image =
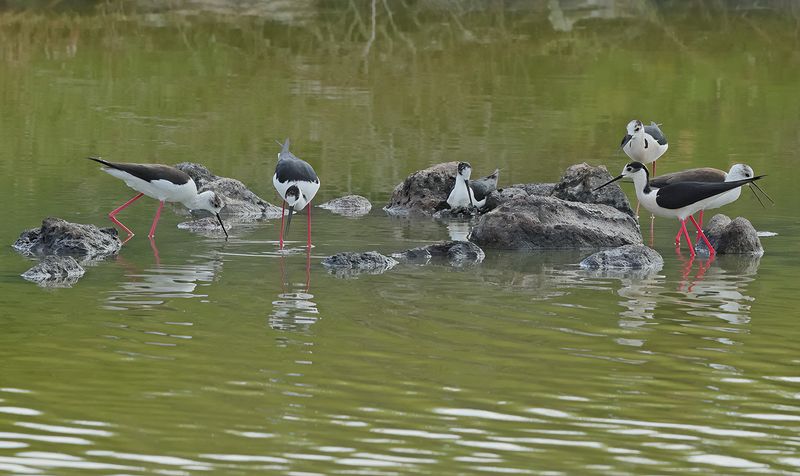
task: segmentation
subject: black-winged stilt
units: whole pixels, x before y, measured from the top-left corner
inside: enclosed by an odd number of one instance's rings
[[[653,172],[652,176],[656,177],[656,161],[668,150],[668,141],[656,123],[651,121],[650,125],[646,126],[639,120],[631,120],[626,127],[627,133],[623,138],[620,146],[626,154],[631,160],[645,164],[652,164]]]
[[[752,168],[745,164],[734,164],[728,172],[709,167],[689,169],[652,178],[649,182],[650,187],[661,188],[670,184],[684,182],[711,182],[715,183],[745,180],[755,176]],[[719,208],[735,201],[740,197],[741,187],[729,191],[719,196],[702,210],[699,211],[699,223],[702,228],[704,211]],[[751,189],[761,205],[764,206],[763,202],[754,189],[758,189],[769,201],[774,202],[756,182],[750,183]],[[682,229],[676,237],[676,243],[680,242]]]
[[[278,160],[273,178],[273,185],[283,200],[282,211],[285,206],[289,205],[289,212],[284,231],[284,216],[282,212],[280,236],[280,247],[283,248],[284,234],[288,231],[293,211],[299,211],[308,206],[307,217],[307,247],[311,246],[311,203],[320,186],[320,181],[312,166],[297,157],[289,151],[290,140],[287,138],[283,144],[277,143],[283,147],[278,156]]]
[[[190,209],[199,209],[206,210],[214,214],[217,218],[227,239],[228,235],[219,214],[224,205],[219,196],[214,191],[206,191],[199,193],[195,183],[189,175],[180,170],[170,166],[158,164],[141,164],[109,162],[98,157],[87,157],[105,166],[102,170],[117,178],[121,179],[130,187],[139,192],[138,194],[108,214],[110,220],[127,232],[129,237],[135,235],[132,231],[116,219],[116,215],[144,195],[156,199],[160,202],[149,233],[150,238],[154,237],[156,228],[163,206],[165,202],[178,202]]]
[[[762,176],[757,176],[742,180],[715,183],[711,182],[680,182],[666,185],[661,188],[651,187],[649,183],[649,173],[646,167],[641,162],[631,162],[624,167],[621,174],[595,189],[599,189],[625,177],[629,177],[633,180],[638,200],[646,209],[655,215],[680,219],[681,225],[681,231],[685,236],[690,249],[690,255],[695,255],[685,224],[687,217],[693,223],[709,250],[710,254],[715,254],[713,247],[692,215],[697,212],[704,209],[725,193],[762,178]]]
[[[441,203],[436,209],[450,208],[455,210],[462,209],[482,208],[485,204],[487,195],[496,189],[499,170],[497,169],[489,176],[476,180],[470,182],[471,172],[471,165],[466,162],[460,162],[457,167],[457,171],[454,186],[446,201]]]

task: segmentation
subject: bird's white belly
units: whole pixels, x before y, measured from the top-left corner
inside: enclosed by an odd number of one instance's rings
[[[453,209],[462,208],[467,208],[470,204],[470,196],[472,192],[468,188],[463,180],[457,178],[456,183],[447,200],[448,205]],[[474,195],[473,198],[473,205],[474,203]]]
[[[660,145],[655,139],[648,135],[644,138],[647,142],[647,147],[645,147],[645,140],[630,140],[625,146],[623,150],[632,160],[640,162],[644,164],[649,164],[655,161],[663,155],[668,150],[668,144]]]
[[[733,202],[737,200],[740,196],[742,187],[738,187],[714,198],[704,209],[716,209]]]
[[[303,196],[297,203],[294,208],[296,210],[302,210],[308,203],[312,201],[319,189],[320,185],[319,183],[304,181],[292,181],[280,182],[277,177],[277,174],[273,174],[273,185],[281,197],[285,200],[287,190],[292,186],[297,186]]]

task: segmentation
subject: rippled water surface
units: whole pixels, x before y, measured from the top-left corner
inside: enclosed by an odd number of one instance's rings
[[[376,38],[364,55],[370,32],[370,7],[297,2],[295,11],[248,17],[120,11],[0,13],[0,193],[3,202],[0,265],[0,474],[385,474],[514,473],[531,474],[800,473],[800,371],[797,278],[800,224],[795,172],[800,141],[800,52],[796,26],[800,11],[790,2],[766,11],[741,1],[682,9],[670,2],[617,1],[576,8],[577,2],[543,2],[532,7],[475,2],[454,12],[389,2],[393,17],[377,1]],[[524,253],[488,249],[483,264],[466,267],[401,265],[386,273],[343,280],[325,272],[320,260],[342,250],[398,251],[463,233],[464,225],[390,218],[381,211],[395,185],[413,171],[447,160],[468,160],[479,175],[501,168],[500,184],[556,181],[567,165],[584,161],[618,171],[626,160],[616,148],[629,119],[660,121],[671,142],[658,171],[746,162],[753,166],[776,205],[762,208],[749,192],[723,212],[748,218],[763,233],[764,257],[690,258],[670,246],[677,224],[658,218],[653,245],[666,259],[658,273],[594,273],[575,266],[590,250]],[[375,204],[371,214],[354,220],[314,208],[314,248],[306,255],[304,216],[293,222],[288,253],[277,253],[278,222],[233,226],[229,242],[176,228],[186,217],[165,208],[154,249],[144,236],[157,203],[142,199],[119,216],[139,234],[113,259],[90,264],[84,277],[72,288],[43,289],[18,277],[34,263],[9,248],[20,232],[49,216],[107,226],[106,214],[134,193],[82,157],[93,154],[122,161],[204,163],[218,174],[239,178],[266,200],[276,201],[271,182],[277,148],[273,140],[288,136],[322,177],[321,202],[350,192],[366,196]]]

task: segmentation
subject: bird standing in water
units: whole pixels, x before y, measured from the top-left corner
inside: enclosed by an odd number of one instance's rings
[[[308,206],[307,217],[307,246],[311,247],[311,202],[319,189],[320,185],[320,180],[311,165],[297,157],[289,151],[290,140],[287,138],[283,144],[278,143],[283,147],[278,156],[278,161],[273,178],[273,185],[283,200],[280,236],[280,248],[283,248],[285,234],[289,228],[293,212],[299,211]],[[289,211],[284,230],[284,209],[288,205]]]
[[[180,170],[170,166],[158,164],[139,164],[110,162],[97,157],[88,158],[105,166],[102,170],[122,180],[130,187],[141,192],[108,214],[110,220],[128,233],[128,239],[134,235],[131,230],[116,219],[116,215],[144,195],[160,201],[148,237],[153,238],[165,202],[178,202],[190,209],[196,210],[200,209],[209,211],[216,216],[227,240],[228,236],[219,213],[225,204],[214,191],[206,191],[199,193],[195,183],[189,175]]]
[[[646,126],[639,120],[631,120],[626,127],[627,133],[623,138],[620,146],[632,161],[639,162],[646,165],[652,163],[653,173],[654,178],[656,175],[656,162],[668,149],[668,141],[656,123],[651,121],[650,125]]]
[[[713,247],[692,215],[714,203],[721,195],[762,178],[762,176],[757,176],[742,180],[715,183],[709,182],[681,182],[666,185],[660,188],[651,187],[649,183],[649,174],[646,167],[642,163],[632,162],[625,166],[621,174],[594,190],[602,188],[624,177],[629,177],[633,180],[638,200],[650,212],[658,216],[678,218],[681,223],[681,231],[684,235],[690,250],[690,254],[694,256],[695,252],[689,237],[685,222],[687,218],[693,223],[708,248],[711,255],[715,254]]]

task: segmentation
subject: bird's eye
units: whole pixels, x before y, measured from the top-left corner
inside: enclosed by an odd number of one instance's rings
[[[749,178],[750,176],[750,174],[749,173],[745,173],[744,176]]]

